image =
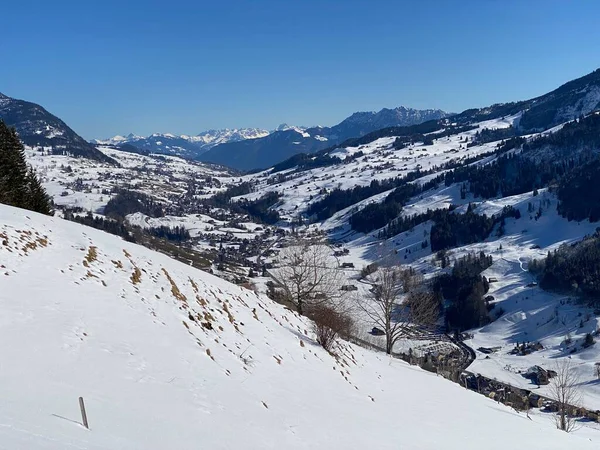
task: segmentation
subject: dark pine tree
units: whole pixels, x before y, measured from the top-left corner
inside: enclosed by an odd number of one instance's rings
[[[48,215],[52,214],[52,202],[42,186],[34,170],[27,166],[24,148],[14,128],[9,128],[0,120],[0,203],[27,209]]]

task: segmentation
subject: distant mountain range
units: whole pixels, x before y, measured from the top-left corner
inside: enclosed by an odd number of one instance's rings
[[[28,146],[42,148],[55,154],[62,154],[107,162],[115,163],[111,158],[98,151],[95,146],[89,143],[75,132],[60,119],[50,113],[40,105],[22,100],[15,99],[0,93],[0,119],[10,126],[15,128],[24,144]]]
[[[87,142],[60,119],[38,104],[12,98],[0,93],[0,119],[16,129],[24,143],[28,146],[42,148],[55,154],[62,154],[102,161],[115,162],[95,148],[99,145],[111,145],[130,151],[162,153],[223,165],[242,170],[266,168],[300,153],[311,154],[340,144],[352,138],[367,138],[372,133],[386,134],[383,129],[411,126],[452,116],[456,123],[466,123],[521,112],[521,117],[515,124],[521,133],[540,131],[600,108],[600,69],[585,76],[567,83],[547,94],[528,100],[494,105],[484,108],[467,110],[455,115],[439,110],[420,110],[403,107],[381,110],[377,112],[357,112],[333,127],[302,127],[283,125],[272,131],[254,128],[238,129],[209,130],[194,136],[166,134],[154,134],[144,137],[134,135],[118,136],[109,139]]]
[[[132,134],[125,136],[117,136],[107,139],[96,139],[91,142],[98,145],[109,145],[123,148],[128,150],[134,147],[145,153],[159,153],[172,155],[192,159],[196,159],[202,154],[217,145],[229,142],[233,142],[243,140],[260,138],[268,135],[269,131],[256,128],[244,128],[242,129],[231,129],[209,130],[193,136],[156,133],[145,137]]]
[[[145,137],[132,134],[105,139],[92,140],[94,144],[115,146],[131,152],[137,149],[144,153],[161,153],[223,165],[242,170],[267,167],[298,153],[318,151],[352,137],[358,137],[374,130],[386,127],[417,124],[424,121],[446,117],[449,113],[439,110],[418,110],[410,108],[400,107],[393,109],[383,109],[378,112],[361,112],[355,113],[337,125],[330,127],[304,127],[282,124],[272,131],[254,128],[211,130],[193,136],[156,133]]]
[[[265,168],[299,153],[312,153],[342,142],[349,138],[358,137],[378,129],[395,126],[406,126],[446,117],[450,114],[440,110],[419,110],[400,106],[393,109],[383,109],[377,112],[357,112],[333,127],[312,127],[308,128],[292,127],[281,127],[268,135],[260,138],[220,144],[215,146],[197,157],[202,161],[219,164],[242,170]]]
[[[495,104],[482,108],[469,109],[442,119],[431,120],[413,125],[378,128],[360,137],[347,139],[341,143],[329,146],[316,152],[312,151],[296,154],[274,165],[273,170],[277,171],[294,168],[298,171],[313,167],[322,167],[336,164],[337,159],[327,160],[328,156],[341,147],[357,147],[371,143],[378,139],[385,137],[402,138],[405,142],[409,142],[416,137],[444,130],[445,128],[468,127],[501,118],[512,117],[513,121],[510,127],[503,130],[486,130],[487,136],[479,139],[492,143],[494,135],[498,141],[516,136],[524,136],[542,132],[575,119],[580,119],[594,112],[600,112],[600,68],[593,72],[577,79],[567,82],[549,93],[527,100]],[[574,137],[569,149],[574,149],[582,144]],[[346,121],[358,116],[360,122],[361,113],[356,113]],[[215,151],[224,146],[216,146]],[[310,128],[304,131],[307,135]]]

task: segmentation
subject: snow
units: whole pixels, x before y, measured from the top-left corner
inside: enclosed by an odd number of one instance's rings
[[[497,214],[507,205],[520,210],[522,219],[506,219],[505,236],[498,237],[495,229],[484,242],[451,249],[449,254],[452,261],[472,252],[478,253],[482,251],[493,256],[494,264],[482,274],[499,281],[490,284],[488,295],[493,296],[496,309],[491,312],[504,311],[500,318],[479,329],[468,331],[475,336],[466,343],[474,349],[499,347],[498,351],[491,354],[476,352],[477,358],[467,370],[526,389],[538,389],[520,374],[536,364],[547,369],[555,369],[556,364],[566,357],[570,359],[579,377],[584,405],[593,410],[600,409],[600,386],[595,375],[595,363],[600,361],[600,349],[597,344],[587,349],[581,347],[586,333],[592,333],[600,328],[600,321],[591,309],[579,304],[575,298],[543,291],[539,286],[531,285],[536,279],[526,270],[531,259],[540,259],[561,245],[576,242],[595,231],[599,223],[570,222],[556,213],[557,197],[545,189],[540,189],[537,197],[529,193],[483,201],[471,198],[457,200],[457,186],[453,185],[433,191],[411,203],[404,209],[407,214],[422,212],[427,209],[443,208],[450,204],[463,204],[456,211],[465,212],[467,202],[473,202],[475,213],[490,215]],[[440,268],[431,264],[431,253],[429,249],[421,249],[420,245],[431,224],[426,223],[384,241],[375,240],[376,231],[367,236],[353,238],[346,245],[350,253],[349,259],[358,267],[383,258],[391,259],[399,264],[410,264],[430,278],[439,272]],[[517,356],[508,354],[519,342],[542,342],[544,349],[525,356]],[[534,219],[541,203],[543,213],[539,219]],[[539,393],[549,395],[548,387],[541,387]],[[565,345],[566,335],[572,336],[572,344]],[[528,207],[531,202],[534,212],[528,213]]]
[[[248,139],[254,139],[264,137],[270,134],[269,131],[256,128],[242,128],[240,129],[224,129],[204,131],[195,136],[186,134],[178,135],[170,133],[154,133],[148,136],[141,136],[130,134],[126,137],[119,135],[106,139],[94,139],[93,143],[101,145],[117,145],[125,143],[129,143],[133,145],[138,145],[143,148],[152,147],[152,144],[159,145],[164,145],[163,140],[167,142],[177,142],[177,140],[182,140],[198,146],[197,150],[201,150],[205,151],[219,144]],[[182,148],[175,145],[171,146],[169,144],[169,148]]]
[[[342,342],[336,359],[315,344],[307,321],[265,297],[105,233],[68,222],[0,205],[0,258],[2,278],[0,328],[0,441],[2,448],[53,449],[98,449],[287,448],[334,448],[426,449],[442,447],[450,449],[563,448],[597,448],[599,438],[584,431],[570,435],[557,431],[547,417],[533,415],[532,419],[439,377],[396,360]],[[77,397],[85,398],[90,427],[88,431],[80,425]],[[212,329],[204,328],[199,322],[211,322]]]
[[[153,218],[138,212],[138,213],[131,214],[126,217],[126,223],[143,228],[148,228],[164,226],[173,227],[178,226],[182,226],[189,231],[192,237],[196,237],[199,233],[208,231],[212,229],[216,226],[221,226],[226,223],[202,214],[194,214],[183,216],[166,216],[157,218]],[[223,229],[220,234],[224,233]]]
[[[492,213],[501,209],[506,203],[518,208],[525,217],[519,220],[507,220],[505,237],[499,238],[490,238],[485,251],[494,253],[494,264],[483,273],[488,277],[495,278],[499,281],[491,284],[489,294],[493,296],[498,307],[505,311],[498,320],[474,332],[474,339],[467,343],[475,349],[482,347],[500,347],[499,351],[488,356],[477,352],[477,358],[470,370],[529,389],[536,387],[518,373],[534,365],[539,365],[547,369],[553,369],[562,358],[570,358],[580,379],[584,405],[591,409],[600,409],[600,384],[596,383],[594,364],[600,360],[600,349],[596,345],[582,350],[581,345],[586,333],[593,333],[600,327],[600,323],[593,311],[579,304],[575,298],[547,292],[530,284],[536,280],[527,270],[529,261],[542,258],[550,251],[557,248],[562,244],[575,242],[594,232],[599,224],[587,222],[569,222],[556,213],[556,197],[542,189],[536,197],[526,194],[484,203],[474,211]],[[542,342],[544,349],[525,356],[509,355],[516,342]],[[532,202],[537,210],[539,201],[547,203],[539,220],[529,217],[535,213],[527,214],[527,203]],[[573,342],[570,346],[564,343],[566,335],[571,335]],[[548,387],[542,387],[539,392],[548,394]],[[502,251],[497,249],[502,244]],[[576,353],[570,354],[574,348]]]
[[[27,162],[34,167],[41,178],[44,186],[56,204],[82,208],[86,211],[100,212],[118,188],[130,188],[167,202],[169,194],[184,194],[187,190],[187,181],[192,179],[215,178],[222,182],[223,188],[204,187],[205,195],[210,195],[225,188],[226,185],[233,182],[230,173],[224,169],[218,169],[210,165],[187,161],[178,157],[162,155],[158,156],[154,155],[145,156],[126,152],[107,147],[99,146],[98,149],[118,162],[120,167],[81,158],[74,158],[62,155],[50,155],[30,148],[26,149]],[[83,189],[74,190],[74,184],[80,178]]]
[[[568,120],[581,115],[586,115],[597,109],[600,104],[600,87],[596,86],[587,86],[577,94],[585,93],[572,107],[564,107],[558,110],[556,117],[557,120]]]
[[[528,389],[535,387],[519,373],[536,364],[551,370],[556,363],[570,357],[580,378],[585,405],[592,410],[600,409],[600,386],[594,374],[595,363],[600,361],[600,343],[582,351],[581,345],[586,333],[596,332],[600,324],[593,311],[579,304],[575,298],[545,292],[536,286],[528,286],[534,279],[526,270],[530,260],[542,257],[562,244],[576,242],[595,231],[599,223],[570,222],[556,214],[557,198],[545,189],[539,189],[538,197],[529,192],[519,195],[482,200],[469,195],[461,199],[459,184],[431,189],[411,199],[401,212],[403,216],[423,213],[429,209],[446,209],[452,205],[458,206],[457,212],[465,212],[471,202],[476,213],[490,216],[501,212],[504,207],[511,206],[520,210],[522,219],[506,219],[505,236],[498,237],[496,228],[486,241],[450,250],[451,261],[472,252],[483,252],[493,255],[494,263],[483,275],[500,280],[492,284],[488,295],[492,295],[497,308],[492,314],[502,316],[484,328],[469,331],[475,336],[468,344],[476,349],[480,347],[500,347],[499,351],[490,355],[477,352],[477,358],[469,370]],[[435,139],[432,145],[426,146],[419,143],[400,150],[392,149],[394,137],[381,138],[360,146],[335,149],[331,154],[344,160],[353,155],[352,161],[295,173],[291,170],[284,173],[287,179],[274,183],[268,171],[246,177],[258,184],[258,189],[247,197],[258,198],[268,191],[277,191],[283,195],[279,211],[291,219],[306,209],[309,204],[323,198],[323,193],[336,188],[346,189],[397,176],[401,177],[419,167],[428,168],[453,160],[492,152],[498,142],[465,148],[465,140],[469,141],[478,130],[485,128],[503,128],[516,124],[520,118],[520,114],[478,123],[475,130]],[[342,258],[342,262],[352,262],[357,269],[385,258],[398,264],[410,264],[428,279],[436,275],[441,270],[432,261],[431,247],[422,248],[421,244],[428,238],[431,222],[427,222],[389,239],[378,240],[378,229],[366,235],[351,231],[348,221],[353,212],[375,202],[383,202],[390,190],[368,198],[338,212],[325,221],[310,225],[309,229],[326,231],[332,240],[343,243],[350,253]],[[545,349],[526,356],[508,355],[516,343],[540,341]],[[422,184],[441,173],[437,171],[413,181]],[[498,156],[490,155],[474,163],[480,165],[492,163]],[[547,134],[560,130],[564,123],[542,133]],[[534,215],[542,204],[543,215],[536,220]],[[355,282],[356,274],[348,274],[349,283]],[[565,344],[566,335],[572,336],[572,345]],[[373,324],[364,324],[362,333]],[[539,391],[547,394],[547,387]],[[360,151],[364,156],[354,157]]]
[[[256,199],[268,192],[278,192],[282,194],[281,204],[276,208],[284,218],[293,219],[305,211],[310,204],[322,198],[321,190],[329,191],[336,188],[349,189],[355,186],[366,186],[374,180],[384,180],[405,175],[418,169],[427,170],[451,162],[459,162],[471,157],[489,153],[494,151],[499,142],[492,142],[481,145],[467,147],[467,143],[472,141],[475,134],[483,128],[505,128],[514,124],[520,117],[520,113],[514,115],[478,123],[475,129],[453,135],[435,139],[432,145],[417,143],[406,148],[394,149],[395,136],[381,138],[360,146],[337,148],[329,154],[343,160],[340,164],[312,169],[289,175],[287,180],[281,181],[273,179],[284,172],[273,174],[265,171],[243,177],[244,181],[250,181],[257,185],[257,191],[239,198]],[[414,182],[423,183],[442,172],[438,171],[435,174],[424,176]],[[494,160],[496,156],[488,156],[476,164],[488,164]],[[358,206],[359,208],[374,201],[382,201],[386,196],[379,196]],[[361,151],[363,155],[348,162],[344,160],[356,154]],[[331,222],[326,227],[330,228]]]

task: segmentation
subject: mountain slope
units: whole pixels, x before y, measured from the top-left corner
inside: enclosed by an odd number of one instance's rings
[[[263,138],[229,143],[216,146],[199,157],[200,161],[224,165],[237,169],[245,170],[266,167],[299,153],[313,153],[328,146],[328,142],[319,134],[309,134],[314,132],[319,133],[316,129],[308,129],[304,131],[297,129],[288,129],[284,131],[276,131]]]
[[[0,350],[4,364],[0,373],[0,442],[7,448],[48,449],[188,449],[199,448],[364,448],[375,445],[381,449],[446,447],[450,449],[561,448],[596,448],[597,442],[557,431],[547,418],[534,416],[532,422],[514,411],[438,377],[381,355],[345,344],[336,349],[339,356],[334,358],[313,343],[306,321],[264,297],[104,233],[67,222],[0,205],[0,259],[2,266]],[[84,396],[91,430],[81,428],[76,397]]]
[[[55,154],[63,154],[106,162],[114,162],[77,134],[64,122],[37,104],[9,97],[0,93],[0,119],[10,126],[15,128],[24,144],[31,147],[42,147],[49,150]]]
[[[250,141],[233,142],[216,146],[201,156],[201,160],[244,170],[269,167],[276,163],[299,153],[312,153],[342,142],[347,139],[360,136],[378,129],[395,126],[404,126],[416,124],[430,120],[446,117],[449,114],[439,110],[418,110],[410,108],[399,107],[394,109],[383,109],[378,112],[360,112],[354,114],[335,126],[329,127],[315,127],[304,129],[293,128],[276,131],[265,137]]]
[[[523,129],[540,131],[589,113],[600,108],[600,69],[599,69],[583,77],[568,82],[547,94],[532,100],[530,108],[526,111],[521,120],[520,125]]]
[[[548,93],[532,99],[508,103],[498,104],[483,108],[469,109],[452,117],[454,121],[464,123],[482,121],[520,113],[523,115],[516,124],[523,134],[542,131],[584,115],[588,114],[600,108],[600,68],[595,71],[566,83]]]
[[[358,138],[348,139],[336,145],[330,145],[318,152],[317,157],[339,154],[339,149],[351,148],[353,153],[365,146],[373,147],[380,138],[386,140],[385,146],[390,150],[410,149],[416,143],[428,140],[424,136],[430,136],[432,140],[439,138],[452,139],[452,137],[461,135],[461,139],[471,140],[465,151],[470,147],[494,142],[496,146],[502,145],[504,140],[519,136],[530,136],[540,132],[540,136],[557,131],[566,123],[585,116],[600,109],[600,68],[594,72],[569,82],[546,94],[533,99],[508,103],[495,104],[487,107],[469,109],[448,118],[424,122],[410,126],[395,126],[377,129]],[[299,164],[313,158],[308,152],[306,155],[295,155],[274,166],[275,171],[297,167],[296,172],[301,172],[311,164]],[[334,160],[324,161],[319,167],[336,165],[339,161]],[[470,137],[471,133],[464,133],[478,128],[482,135]],[[575,139],[565,147],[578,147],[581,143]],[[394,138],[398,144],[392,143],[388,138]],[[459,150],[461,142],[457,142],[458,147],[452,150]]]
[[[214,146],[225,143],[259,138],[269,135],[268,131],[256,128],[246,128],[244,129],[231,129],[211,130],[205,131],[194,136],[166,134],[156,133],[146,137],[138,136],[131,134],[125,136],[115,136],[109,139],[98,139],[92,140],[95,144],[116,146],[122,148],[126,145],[131,145],[145,152],[165,154],[182,157],[190,159],[194,159]]]
[[[396,126],[407,126],[414,125],[429,121],[443,118],[450,115],[444,111],[431,109],[423,110],[418,110],[401,106],[393,109],[385,108],[377,112],[358,112],[353,114],[337,125],[332,127],[332,131],[342,139],[347,139],[353,137],[357,137],[379,129]]]

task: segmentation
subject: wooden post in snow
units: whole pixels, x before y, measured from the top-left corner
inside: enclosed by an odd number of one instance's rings
[[[79,397],[79,402],[81,413],[83,425],[84,425],[86,429],[89,429],[88,421],[84,403],[83,397]]]

